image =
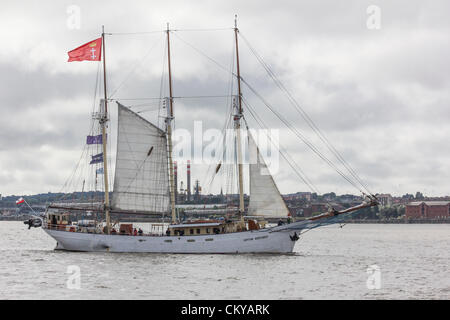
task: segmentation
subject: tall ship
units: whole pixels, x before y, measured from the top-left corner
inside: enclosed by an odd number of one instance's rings
[[[86,141],[91,153],[86,158],[97,183],[102,185],[102,198],[98,201],[75,202],[61,201],[48,205],[44,217],[35,217],[26,222],[31,226],[39,226],[57,242],[56,249],[74,251],[169,253],[291,253],[303,232],[320,226],[338,221],[339,216],[378,204],[375,195],[363,193],[361,204],[337,211],[331,205],[327,211],[306,219],[298,220],[292,217],[268,167],[255,137],[244,116],[245,101],[241,88],[242,81],[253,90],[241,76],[239,60],[239,44],[240,34],[235,20],[234,33],[234,55],[235,69],[230,73],[237,85],[232,95],[228,122],[234,134],[232,143],[224,143],[228,149],[234,152],[234,171],[238,197],[236,207],[228,207],[221,218],[181,219],[176,206],[177,188],[174,173],[173,144],[172,138],[175,118],[171,58],[171,29],[164,30],[168,80],[168,97],[161,97],[164,122],[162,126],[148,120],[121,101],[115,101],[108,96],[106,70],[105,38],[108,34],[103,31],[101,37],[69,52],[69,61],[99,61],[103,68],[103,97],[93,115],[93,128]],[[107,132],[110,109],[117,106],[117,144],[111,145]],[[244,179],[243,142],[247,143],[249,159],[248,168],[249,201],[246,207],[244,199]],[[145,232],[135,224],[128,222],[139,215],[161,220],[152,224],[151,232]],[[115,153],[114,180],[110,185],[108,155],[114,147]],[[223,163],[219,161],[215,164],[214,175],[223,169]],[[78,214],[84,217],[80,220],[73,217]],[[82,192],[86,181],[82,180]],[[267,67],[270,75],[270,67],[261,61]]]

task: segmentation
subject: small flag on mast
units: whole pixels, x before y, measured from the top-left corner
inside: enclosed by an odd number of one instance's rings
[[[88,145],[93,144],[102,144],[102,135],[100,134],[101,135],[93,136],[87,136],[87,142],[86,142]]]
[[[97,39],[87,43],[75,49],[68,52],[69,57],[68,62],[77,61],[101,61],[102,39],[101,37]]]
[[[101,153],[96,155],[90,156],[92,157],[92,161],[91,159],[90,164],[94,164],[103,162],[103,153]]]
[[[18,205],[25,202],[24,198],[22,197],[17,200],[16,201],[16,205]]]
[[[103,174],[104,173],[103,168],[100,168],[96,169],[96,174]]]

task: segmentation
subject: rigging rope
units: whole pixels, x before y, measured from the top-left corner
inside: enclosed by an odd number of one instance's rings
[[[76,185],[74,182],[75,176],[77,172],[80,168],[81,162],[86,154],[87,157],[88,147],[84,142],[82,149],[80,157],[74,169],[66,180],[61,189],[59,190],[61,194],[64,190],[69,191],[69,187]],[[96,108],[96,102],[97,92],[99,89],[100,67],[101,65],[100,61],[97,66],[97,72],[95,82],[93,101],[92,108],[92,115]],[[91,124],[90,128],[89,133],[92,134],[94,130],[94,126],[96,125],[95,121],[91,118]],[[66,199],[70,195],[64,194],[57,198],[57,201],[62,201]]]
[[[270,67],[250,44],[248,40],[240,33],[241,37],[247,45],[253,54],[263,67],[267,73],[277,86],[287,95],[288,99],[298,113],[302,116],[305,121],[330,151],[347,170],[360,185],[370,194],[372,194],[362,180],[357,174],[355,170],[349,165],[338,151],[330,142],[313,121],[310,117],[284,85],[277,77]]]
[[[113,90],[111,94],[110,93],[109,98],[112,98],[117,92],[131,76],[136,70],[147,58],[156,46],[156,45],[160,43],[162,38],[163,38],[163,35],[161,35],[156,42],[153,43],[153,44],[147,52],[139,62],[135,64],[133,68],[130,70],[128,74],[118,86],[115,90]]]
[[[246,38],[240,32],[240,35],[252,53],[263,67],[269,76],[282,92],[286,94],[290,103],[329,150],[350,174],[353,179],[346,175],[329,159],[318,149],[296,128],[284,117],[278,112],[247,82],[241,77],[240,79],[263,103],[271,112],[275,114],[280,121],[308,146],[311,150],[355,188],[364,193],[357,184],[371,194],[369,190],[357,173],[345,160],[342,156],[315,124],[309,116],[283,84],[277,77],[270,67],[250,44]],[[200,96],[195,96],[173,97],[177,99],[212,98],[227,98],[227,103],[232,95],[233,82],[232,79],[237,77],[232,68],[231,71],[180,37],[176,32],[231,30],[234,28],[214,28],[212,29],[178,29],[170,30],[177,38],[219,67],[221,69],[231,75],[231,90],[230,95]],[[300,178],[314,191],[316,188],[307,177],[298,165],[290,158],[290,154],[279,151]],[[114,96],[135,70],[145,59],[150,53],[156,45],[153,45],[149,51],[144,57],[130,72],[127,76],[112,93],[110,97]],[[74,171],[64,185],[63,189],[74,180],[74,176],[78,169],[85,171],[80,166],[81,161],[88,149],[85,144],[82,155]],[[122,99],[120,100],[158,100],[161,107],[163,99],[162,96],[164,72],[164,64],[163,67],[163,74],[161,78],[160,98],[144,98]],[[109,35],[123,35],[164,33],[168,30],[161,31],[118,33],[105,33]],[[251,106],[244,99],[244,101],[255,121],[265,126],[264,122],[261,120]],[[96,79],[94,99],[94,111],[95,109],[95,102],[98,84],[100,65],[99,65]],[[95,123],[92,123],[90,132],[93,132]],[[209,187],[211,186],[215,175],[213,175]],[[135,107],[147,105],[145,104],[135,105]],[[230,119],[224,124],[226,128]],[[109,133],[112,128],[108,128]],[[295,165],[298,167],[296,170]]]
[[[158,31],[152,31],[134,32],[118,32],[110,33],[112,32],[106,33],[104,34],[108,35],[113,35],[111,36],[120,35],[130,35],[147,34],[164,33],[167,31],[165,30],[160,30]]]
[[[285,119],[271,107],[259,93],[247,82],[241,77],[240,81],[241,80],[275,115],[292,131],[312,150],[326,163],[342,177],[351,185],[363,194],[365,194],[357,184],[345,174],[330,160],[322,153]],[[216,65],[225,72],[230,73],[227,69],[215,60],[207,55],[203,52],[177,35],[175,34],[177,37],[179,39],[194,50]],[[364,189],[370,193],[366,186],[362,183],[361,179],[355,179]],[[233,72],[232,73],[237,79],[237,75]],[[322,139],[326,141],[324,136],[322,134]],[[312,122],[313,127],[316,126]],[[353,171],[356,177],[356,172]],[[343,160],[342,156],[340,162]]]
[[[167,29],[165,30],[146,31],[134,32],[109,32],[104,34],[109,35],[113,35],[111,36],[120,35],[142,35],[149,34],[162,33],[166,33]],[[201,28],[197,29],[170,29],[169,32],[195,32],[212,31],[216,31],[233,30],[233,28]]]
[[[164,41],[164,48],[162,57],[163,59],[162,63],[162,67],[160,83],[159,102],[158,121],[158,127],[161,127],[162,123],[159,121],[165,121],[165,117],[164,119],[162,119],[161,114],[161,112],[164,107],[163,94],[165,87],[166,81],[164,81],[166,72],[165,71],[166,66],[167,50],[167,43],[168,42]],[[175,120],[174,118],[173,123],[175,126]]]
[[[287,159],[287,157],[291,158],[287,151],[279,144],[278,151],[287,162],[294,171],[300,178],[310,189],[312,191],[318,194],[321,194],[315,186],[300,167],[291,159]],[[252,116],[255,120],[260,126],[262,128],[268,130],[268,128],[263,121],[257,114],[245,99],[243,99],[244,103]],[[268,135],[269,140],[274,147],[276,147],[274,142],[270,137],[270,135]],[[294,164],[297,165],[298,169],[294,167]]]
[[[203,29],[173,29],[168,31],[173,32],[193,32],[202,31],[200,32],[207,31],[219,31],[230,30],[234,30],[234,28],[207,28]]]
[[[226,150],[226,129],[227,129],[232,117],[232,113],[228,112],[229,114],[230,115],[226,117],[226,120],[223,128],[221,132],[222,132],[223,136],[222,145],[223,147],[221,160],[220,164],[225,164],[225,160],[224,159],[227,148]],[[213,171],[211,175],[211,179],[210,179],[208,184],[207,185],[207,192],[208,194],[210,190],[215,178],[217,174],[218,173]],[[218,164],[216,163],[211,162],[207,169],[206,176],[207,178],[210,173],[211,168],[217,167]],[[217,143],[219,144],[219,140]]]
[[[323,154],[296,128],[286,119],[269,104],[258,92],[243,79],[241,77],[241,80],[263,103],[267,108],[299,138],[318,156],[333,169],[343,178],[348,182],[354,187],[362,193],[364,193],[360,189],[355,183],[354,181],[349,178],[330,160]]]
[[[233,107],[231,97],[232,99],[233,87],[233,77],[231,73],[228,81],[227,91],[227,95],[221,96],[219,97],[226,97],[226,105],[227,109],[225,121],[222,131],[223,137],[222,145],[223,147],[222,154],[222,158],[219,164],[222,165],[226,165],[225,159],[226,151],[227,151],[226,146],[226,131],[231,121],[232,117]],[[216,167],[212,173],[211,179],[207,185],[207,193],[211,192],[212,185],[218,172]],[[231,51],[230,68],[231,72],[234,68],[234,64],[235,52],[234,47]],[[207,178],[209,174],[212,167],[213,167],[214,163],[211,163],[207,170],[206,177]],[[232,41],[233,45],[236,42]],[[215,165],[218,166],[217,162]]]

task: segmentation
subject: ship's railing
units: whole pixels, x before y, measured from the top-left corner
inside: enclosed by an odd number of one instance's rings
[[[42,226],[43,229],[49,229],[63,231],[79,232],[78,229],[80,228],[76,225],[68,224],[53,224],[44,222],[44,223]],[[100,232],[90,232],[93,233],[102,233]]]
[[[70,224],[53,224],[46,222],[42,223],[42,228],[45,229],[61,231],[70,232],[84,233],[95,234],[105,234],[103,231],[96,227],[80,227],[76,225]],[[144,232],[140,234],[138,232],[136,235],[127,233],[113,232],[112,235],[116,235],[139,236],[151,236],[155,237],[164,236],[164,232],[157,232],[151,231],[149,232]]]

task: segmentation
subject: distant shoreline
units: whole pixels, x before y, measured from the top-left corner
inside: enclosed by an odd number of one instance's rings
[[[335,223],[346,224],[450,224],[450,219],[411,219],[407,221],[403,219],[381,220],[364,219],[364,220],[353,219],[351,220],[343,220]],[[0,221],[23,221],[27,220],[31,216],[25,215],[21,216],[0,216]],[[150,218],[138,218],[133,220],[133,222],[149,222],[147,223],[156,222],[160,222],[160,219]]]

